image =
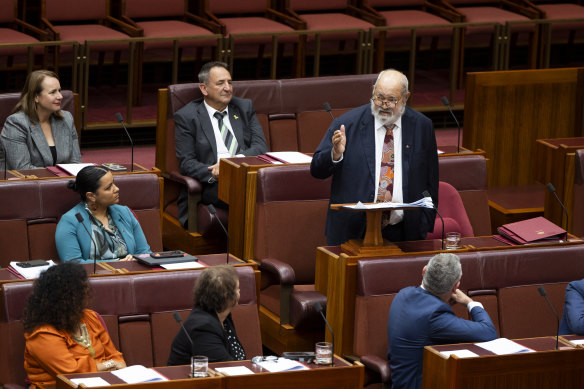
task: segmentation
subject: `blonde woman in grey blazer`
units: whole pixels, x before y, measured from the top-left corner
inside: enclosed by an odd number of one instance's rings
[[[46,70],[40,70],[29,73],[19,102],[14,109],[13,114],[6,119],[0,138],[4,148],[6,161],[8,169],[31,169],[42,168],[60,163],[81,163],[81,156],[79,148],[78,139],[72,115],[68,112],[60,109],[62,98],[60,84],[56,74]]]

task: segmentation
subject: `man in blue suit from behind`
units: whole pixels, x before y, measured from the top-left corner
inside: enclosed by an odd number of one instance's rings
[[[411,202],[421,199],[426,189],[438,205],[438,162],[436,141],[432,123],[429,118],[407,106],[409,95],[407,77],[400,72],[391,69],[381,72],[374,86],[370,103],[354,109],[334,120],[314,154],[311,166],[311,173],[314,177],[322,179],[332,176],[330,203],[371,203],[380,201]],[[428,231],[433,231],[435,212],[431,209],[416,209],[403,211],[393,211],[384,218],[382,233],[383,238],[392,241],[417,240],[424,239]],[[325,233],[328,245],[339,245],[351,239],[358,239],[364,236],[366,223],[365,213],[334,210],[328,209]],[[387,162],[388,156],[393,166],[390,174],[386,175],[382,165]],[[386,135],[391,131],[393,147],[386,146]],[[387,184],[388,178],[392,184]]]
[[[565,300],[564,311],[559,331],[560,335],[576,334],[580,335],[584,335],[584,280],[574,281],[568,284],[565,295]]]
[[[488,314],[480,303],[474,301],[458,289],[462,273],[459,256],[443,253],[432,257],[422,272],[422,285],[415,287],[406,287],[396,295],[391,305],[388,322],[388,358],[391,371],[392,389],[421,388],[422,381],[423,346],[464,342],[475,342],[488,341],[497,338],[497,332]],[[448,303],[452,301],[465,305],[469,311],[472,321],[457,317]]]

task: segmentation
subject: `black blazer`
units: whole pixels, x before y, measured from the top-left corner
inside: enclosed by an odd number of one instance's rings
[[[203,185],[202,198],[203,204],[216,204],[218,200],[218,187],[217,182],[208,182],[213,177],[208,167],[218,162],[216,141],[210,118],[202,97],[189,103],[174,114],[175,130],[175,146],[181,174],[197,179]],[[267,145],[262,128],[257,119],[253,105],[251,100],[233,97],[228,105],[229,119],[239,146],[238,154],[249,156],[261,155],[268,151]],[[178,201],[179,211],[179,219],[184,226],[187,219],[186,191],[182,191]]]
[[[375,145],[374,118],[370,110],[370,103],[352,110],[334,120],[314,154],[311,166],[311,173],[314,177],[323,179],[333,175],[331,186],[330,203],[374,202],[375,184]],[[423,192],[428,189],[437,207],[438,201],[438,162],[436,141],[433,126],[430,119],[407,106],[402,118],[402,179],[403,201],[408,202],[419,200]],[[326,228],[327,245],[339,245],[351,239],[362,238],[365,232],[365,213],[358,212],[338,211],[328,209]],[[434,210],[414,210],[404,211],[404,226],[405,240],[415,240],[424,239],[428,231],[432,231],[434,224],[435,214]],[[331,154],[332,146],[332,134],[344,124],[347,141],[342,161],[333,165]]]
[[[237,360],[230,353],[227,339],[224,334],[223,328],[216,314],[211,314],[198,308],[194,308],[184,323],[186,330],[190,335],[193,342],[192,348],[190,342],[182,328],[179,330],[172,343],[167,365],[183,365],[190,364],[192,355],[203,355],[208,357],[209,362],[220,362]],[[235,335],[235,330],[230,313],[225,320]]]

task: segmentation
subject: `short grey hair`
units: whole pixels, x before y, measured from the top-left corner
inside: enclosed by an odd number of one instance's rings
[[[203,65],[200,70],[198,74],[198,77],[199,83],[203,83],[208,86],[209,76],[210,78],[210,70],[215,67],[221,67],[229,71],[228,65],[226,63],[218,61],[211,61],[213,62],[208,62]]]
[[[409,90],[409,83],[407,77],[401,72],[395,69],[391,68],[387,69],[380,72],[375,83],[373,87],[373,91],[375,91],[377,84],[384,73],[388,71],[397,72],[399,75],[402,88],[401,89],[402,96],[406,96]]]
[[[460,260],[457,255],[448,253],[440,253],[431,258],[426,268],[422,283],[424,288],[433,295],[440,296],[450,291],[453,287],[462,278],[462,272]]]

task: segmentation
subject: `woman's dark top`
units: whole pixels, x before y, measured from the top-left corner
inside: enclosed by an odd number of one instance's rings
[[[52,166],[54,166],[56,165],[57,157],[57,153],[56,146],[49,146],[50,150],[53,160]]]
[[[190,335],[193,342],[193,347],[184,331],[180,327],[171,345],[171,350],[167,365],[183,365],[190,364],[191,355],[203,355],[207,356],[210,362],[219,362],[239,360],[245,359],[245,353],[237,336],[231,315],[230,313],[224,321],[224,325],[222,326],[217,315],[206,312],[198,308],[194,308],[189,315],[184,324],[186,330]]]

